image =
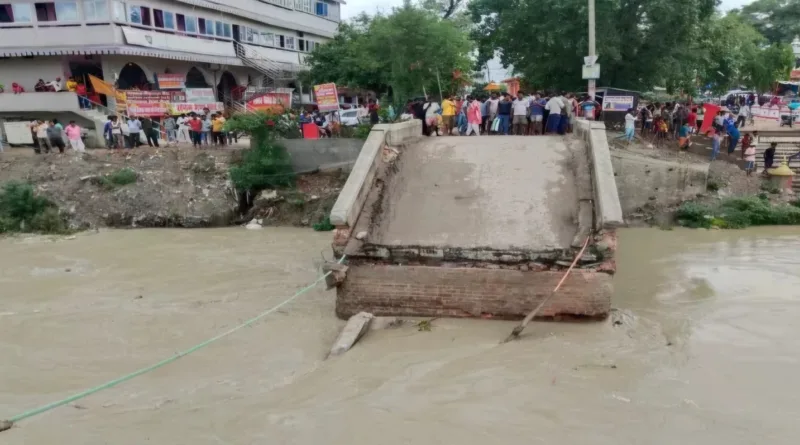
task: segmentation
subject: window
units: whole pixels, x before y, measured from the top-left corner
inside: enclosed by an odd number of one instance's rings
[[[217,21],[216,24],[215,32],[217,36],[224,36],[224,30],[223,23],[219,21]]]
[[[285,37],[282,35],[276,35],[276,46],[283,48],[285,47]]]
[[[299,11],[310,13],[312,13],[312,0],[295,0],[295,9]]]
[[[294,37],[286,36],[285,41],[285,45],[286,49],[289,49],[294,50],[295,48],[295,39]]]
[[[83,3],[84,16],[87,21],[94,21],[107,20],[109,19],[108,2],[105,0],[84,0]]]
[[[306,41],[303,39],[298,39],[298,46],[300,51],[305,51],[306,49],[306,45],[305,47]]]
[[[228,38],[231,38],[232,36],[231,24],[225,23],[224,26],[224,36]]]
[[[79,20],[77,6],[77,2],[43,2],[34,4],[38,21],[43,22],[50,22],[54,21],[65,22],[75,22]]]
[[[32,13],[30,4],[0,4],[0,23],[27,23],[32,22]]]
[[[197,18],[189,15],[177,14],[177,18],[178,30],[187,32],[188,33],[197,33]]]
[[[244,41],[249,42],[253,42],[254,40],[254,33],[252,28],[247,27],[243,27],[244,33]]]
[[[266,32],[262,32],[261,34],[262,40],[262,44],[266,46],[274,46],[274,35],[271,33]]]
[[[210,35],[214,36],[214,21],[206,19],[200,18],[198,19],[199,31],[200,34]]]
[[[143,7],[134,5],[130,5],[129,10],[129,14],[128,16],[130,23],[136,24],[140,24],[146,26],[151,26],[150,7]]]
[[[327,17],[328,15],[328,4],[323,2],[316,2],[316,15]]]
[[[173,12],[163,11],[158,9],[154,9],[153,12],[154,26],[158,28],[167,29],[175,29],[174,16]]]
[[[127,17],[125,4],[123,2],[114,0],[112,3],[112,20],[120,22],[126,22]]]

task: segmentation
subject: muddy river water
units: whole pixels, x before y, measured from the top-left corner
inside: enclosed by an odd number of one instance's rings
[[[800,229],[764,228],[744,231],[705,231],[634,229],[621,231],[615,302],[621,326],[608,322],[584,324],[533,323],[523,340],[500,346],[515,323],[477,320],[435,320],[431,332],[420,332],[412,326],[373,332],[342,358],[324,359],[343,322],[333,316],[333,294],[319,287],[262,321],[167,366],[74,403],[24,421],[0,435],[1,444],[218,444],[387,445],[420,443],[469,445],[474,444],[796,444],[800,414],[800,339]],[[147,366],[232,327],[280,301],[316,278],[323,257],[330,257],[330,234],[297,229],[146,230],[102,232],[59,241],[37,238],[0,239],[0,420]]]

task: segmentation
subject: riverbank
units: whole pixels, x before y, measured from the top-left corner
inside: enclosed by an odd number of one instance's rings
[[[224,149],[154,148],[144,147],[116,154],[105,150],[90,150],[80,157],[72,153],[35,155],[31,149],[8,149],[0,157],[0,185],[14,181],[32,184],[36,193],[52,201],[57,206],[70,231],[106,227],[128,228],[143,227],[220,227],[244,222],[248,216],[261,218],[263,225],[311,226],[322,221],[335,200],[346,176],[338,171],[319,174],[298,175],[295,189],[278,191],[261,213],[252,213],[244,198],[235,192],[228,175],[230,165],[240,157],[241,150]]]

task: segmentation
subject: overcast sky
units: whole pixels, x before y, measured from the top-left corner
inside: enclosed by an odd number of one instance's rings
[[[379,10],[388,11],[394,6],[402,5],[402,0],[345,0],[347,4],[343,6],[343,18],[349,18],[359,14],[363,11],[372,14]],[[726,10],[734,8],[738,8],[745,4],[752,2],[754,0],[722,0],[721,9]]]

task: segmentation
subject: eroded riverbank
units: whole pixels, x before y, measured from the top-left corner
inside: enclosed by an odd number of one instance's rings
[[[792,444],[800,397],[783,384],[800,371],[797,319],[800,305],[791,295],[800,284],[800,228],[763,228],[741,231],[621,230],[613,305],[622,310],[623,325],[533,323],[524,340],[499,346],[515,323],[479,320],[436,320],[430,333],[411,327],[371,333],[344,357],[323,361],[342,324],[333,314],[334,295],[318,287],[268,319],[148,375],[23,422],[1,435],[3,443],[121,444],[162,443],[404,444],[421,441],[467,445],[500,442],[551,443],[747,444],[765,440],[772,444]],[[330,235],[302,229],[233,229],[108,231],[55,242],[40,237],[0,239],[0,286],[3,290],[0,329],[0,419],[55,400],[158,361],[233,326],[275,304],[316,278],[323,256],[330,257]]]

